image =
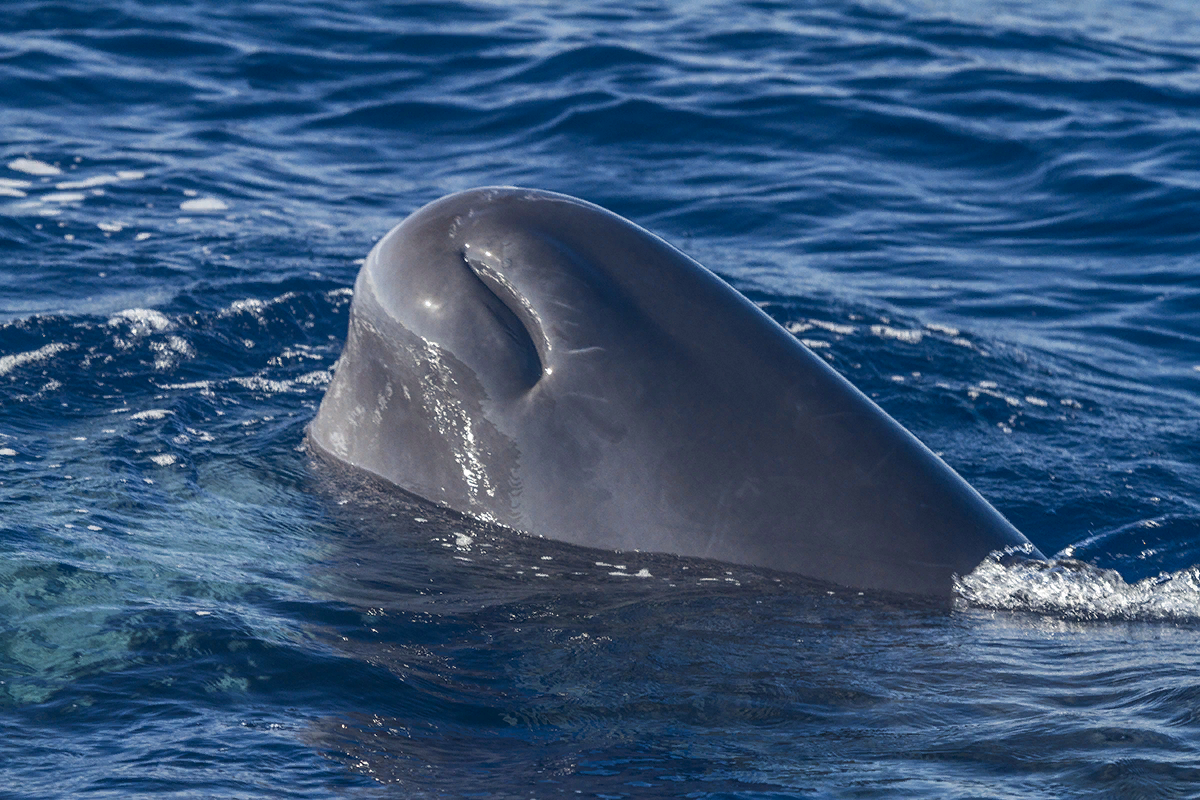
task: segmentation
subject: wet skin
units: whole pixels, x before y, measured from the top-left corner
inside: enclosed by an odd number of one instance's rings
[[[637,225],[585,201],[543,191],[487,187],[447,196],[413,213],[375,245],[356,281],[346,346],[308,437],[315,447],[435,503],[522,531],[592,547],[674,553],[788,571],[850,587],[949,596],[954,574],[967,574],[991,551],[1019,546],[1041,556],[1006,519],[922,443],[763,312],[705,268]]]

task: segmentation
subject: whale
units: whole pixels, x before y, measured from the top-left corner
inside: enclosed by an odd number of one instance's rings
[[[606,550],[665,553],[783,571],[844,587],[938,597],[951,597],[956,576],[965,576],[996,550],[1042,559],[1039,550],[955,471],[820,357],[719,277],[649,231],[598,206],[563,194],[515,187],[487,187],[450,194],[411,213],[373,247],[355,279],[346,342],[306,438],[314,451],[373,474],[401,490],[468,516],[528,534]]]

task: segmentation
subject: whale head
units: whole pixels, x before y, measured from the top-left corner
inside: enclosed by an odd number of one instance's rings
[[[308,437],[318,449],[437,504],[521,531],[592,547],[674,553],[788,571],[851,587],[943,596],[993,550],[1018,547],[1040,556],[1019,532],[954,471],[832,368],[717,276],[646,230],[595,205],[563,195],[517,188],[484,188],[453,194],[417,210],[374,246],[356,280],[346,345]]]

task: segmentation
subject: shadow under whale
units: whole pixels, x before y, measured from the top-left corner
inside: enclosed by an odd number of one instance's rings
[[[449,195],[414,212],[374,246],[356,280],[346,345],[308,436],[314,447],[430,501],[481,519],[537,535],[593,547],[673,553],[783,570],[851,587],[943,596],[951,594],[954,575],[966,575],[991,552],[1014,547],[1041,558],[1030,542],[951,468],[792,335],[711,272],[649,232],[597,206],[565,195],[517,188],[482,188]]]

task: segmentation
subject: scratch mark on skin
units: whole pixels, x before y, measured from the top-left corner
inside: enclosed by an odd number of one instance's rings
[[[898,449],[897,445],[893,445],[879,460],[873,467],[865,472],[866,477],[873,477],[876,473],[880,471],[882,467],[890,461]]]
[[[568,397],[579,398],[607,404],[612,402],[610,398],[575,392],[564,393],[564,397]]]

